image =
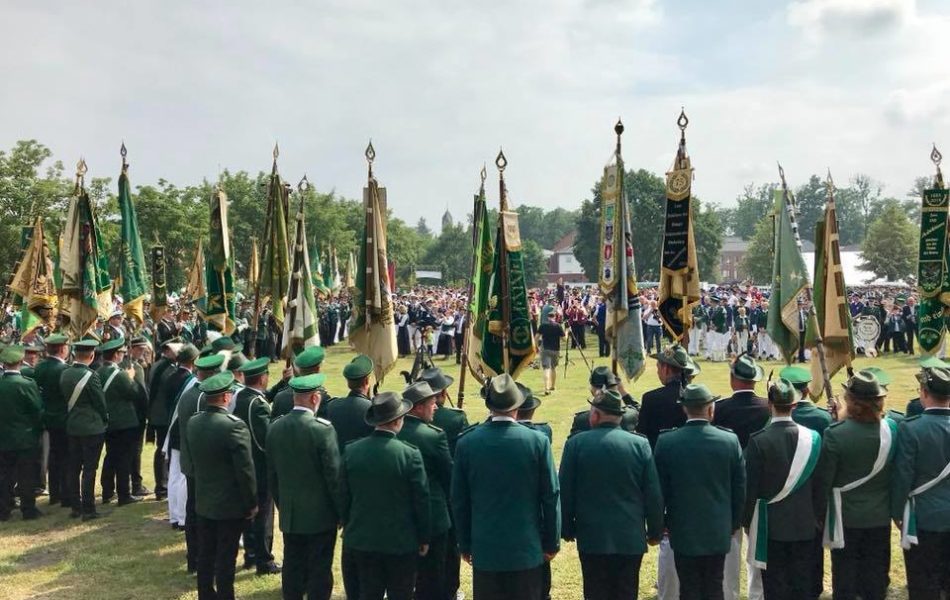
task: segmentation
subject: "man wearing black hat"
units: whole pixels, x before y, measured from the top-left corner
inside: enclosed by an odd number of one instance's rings
[[[486,405],[492,413],[488,423],[467,430],[458,440],[452,479],[452,508],[455,519],[459,549],[464,559],[472,565],[475,600],[540,598],[543,586],[543,563],[551,560],[559,550],[560,526],[559,487],[549,442],[544,435],[515,423],[515,417],[524,397],[509,374],[503,374],[491,379],[487,386]],[[497,510],[499,498],[506,498],[506,511]]]
[[[201,382],[199,390],[205,395],[206,408],[190,419],[186,432],[196,485],[196,512],[198,516],[198,540],[197,587],[199,600],[234,600],[235,563],[240,536],[246,524],[257,512],[256,484],[249,432],[244,422],[227,411],[234,379],[231,373],[220,373]]]
[[[273,501],[267,483],[266,441],[270,419],[270,408],[265,398],[268,380],[268,368],[271,360],[267,357],[262,357],[246,363],[238,370],[244,374],[245,388],[238,393],[235,403],[234,414],[245,422],[251,434],[253,457],[257,484],[258,510],[253,522],[249,524],[244,534],[245,546],[245,569],[255,564],[257,575],[278,574],[281,568],[276,564],[272,553],[273,535]]]
[[[14,498],[9,496],[15,487],[20,500],[20,510],[24,520],[36,519],[42,514],[35,507],[35,491],[39,482],[35,480],[40,460],[40,438],[42,431],[42,408],[39,390],[35,382],[21,375],[19,368],[24,352],[23,345],[11,345],[0,351],[0,366],[4,370],[0,379],[0,414],[4,415],[0,423],[0,521],[8,521]]]
[[[624,430],[635,431],[639,421],[639,405],[630,393],[625,391],[619,378],[605,366],[598,366],[593,369],[589,377],[590,393],[592,397],[597,395],[606,390],[617,391],[622,397],[625,409],[621,425]],[[575,413],[569,437],[581,432],[590,430],[590,408]]]
[[[179,338],[172,338],[161,344],[161,357],[153,363],[150,369],[148,387],[149,402],[148,421],[150,431],[148,435],[153,437],[156,446],[153,458],[153,469],[155,485],[155,500],[163,500],[167,495],[167,481],[166,458],[162,450],[165,445],[170,416],[167,410],[163,391],[165,380],[175,372],[175,361],[178,353],[184,345]]]
[[[662,534],[663,504],[660,486],[649,443],[644,436],[623,431],[620,427],[625,407],[619,393],[609,390],[598,394],[590,401],[592,429],[570,438],[565,446],[560,465],[559,481],[561,486],[562,537],[569,542],[576,539],[582,567],[585,600],[626,600],[638,596],[640,565],[648,543],[657,544]]]
[[[177,529],[183,528],[186,518],[187,490],[186,479],[180,469],[180,434],[178,426],[178,401],[182,394],[198,382],[193,375],[194,363],[200,353],[194,345],[189,343],[182,347],[176,356],[176,368],[162,383],[160,390],[165,406],[165,412],[169,415],[168,426],[162,450],[167,466],[167,485],[169,520],[172,526]]]
[[[814,541],[824,515],[826,498],[822,494],[822,488],[812,476],[820,454],[821,436],[817,432],[795,423],[790,416],[800,395],[788,380],[780,379],[767,390],[771,421],[767,427],[751,435],[745,451],[747,489],[743,523],[748,530],[750,566],[760,570],[765,598],[772,600],[798,600],[810,597],[815,589],[812,581]]]
[[[652,448],[656,446],[659,435],[662,430],[678,427],[687,419],[678,403],[682,387],[686,384],[686,372],[691,364],[686,349],[675,343],[653,357],[656,361],[658,378],[663,387],[652,390],[643,395],[639,415],[639,421],[635,431],[646,435]]]
[[[343,456],[343,511],[344,519],[343,544],[356,561],[360,592],[359,598],[363,600],[382,600],[384,594],[391,600],[410,600],[413,595],[417,558],[428,553],[431,527],[429,489],[421,451],[396,438],[403,426],[404,417],[412,408],[412,403],[393,392],[383,392],[374,397],[365,417],[366,424],[374,428],[371,434],[348,445]]]
[[[412,409],[406,416],[397,438],[410,444],[421,452],[426,472],[430,502],[430,541],[428,553],[418,561],[415,595],[415,600],[446,600],[446,559],[447,535],[450,525],[448,498],[452,468],[452,461],[445,433],[439,428],[431,424],[436,407],[436,392],[423,380],[407,386],[403,393],[403,398],[413,403]]]
[[[322,398],[320,391],[325,376],[321,373],[294,377],[288,383],[288,389],[292,390],[294,406],[291,411],[271,424],[266,447],[267,453],[269,486],[279,511],[280,525],[284,541],[284,556],[282,578],[283,599],[302,600],[305,594],[309,600],[329,600],[333,586],[332,566],[337,529],[341,521],[341,462],[335,433],[329,421],[315,416]]]
[[[34,370],[34,379],[39,388],[43,404],[43,418],[45,427],[49,435],[48,480],[47,488],[50,506],[59,503],[64,507],[71,507],[66,500],[68,461],[68,438],[66,433],[67,407],[67,399],[63,397],[59,378],[68,367],[66,363],[69,353],[68,339],[62,334],[54,334],[46,337],[46,357],[39,362]]]
[[[679,403],[689,419],[680,428],[662,432],[655,447],[655,462],[662,489],[670,547],[675,554],[675,569],[678,579],[676,594],[665,596],[685,600],[723,600],[723,574],[725,555],[729,551],[733,533],[739,528],[745,494],[745,472],[741,450],[735,434],[711,424],[713,402],[717,399],[704,384],[689,384],[683,390]],[[665,586],[658,581],[661,591]]]

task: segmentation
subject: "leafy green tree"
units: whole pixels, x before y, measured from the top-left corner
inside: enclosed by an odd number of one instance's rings
[[[772,278],[773,259],[772,248],[774,233],[772,219],[767,217],[760,220],[756,225],[754,234],[751,239],[747,250],[742,262],[742,276],[757,282],[770,282]]]
[[[470,231],[458,223],[444,229],[432,242],[420,263],[425,265],[438,266],[443,272],[443,281],[447,284],[454,284],[463,285],[471,278],[472,243]]]
[[[707,205],[703,208],[698,198],[692,198],[694,217],[693,221],[697,258],[697,264],[701,279],[719,279],[719,258],[722,242],[725,227],[716,207],[712,205]]]
[[[547,271],[547,266],[543,254],[541,246],[534,240],[529,239],[523,240],[522,251],[526,282],[529,287],[536,287],[544,284],[544,275]]]
[[[913,277],[916,271],[917,255],[917,248],[919,241],[918,228],[910,221],[897,202],[887,205],[876,220],[868,227],[868,234],[862,245],[862,269],[872,272],[877,277],[892,281],[903,280]]]
[[[416,233],[421,237],[427,239],[432,239],[433,235],[432,231],[428,226],[425,217],[420,217],[416,224],[415,229]]]
[[[737,199],[737,207],[729,211],[724,211],[726,218],[723,223],[729,225],[732,235],[748,240],[754,235],[757,225],[771,210],[774,202],[773,195],[774,190],[777,186],[773,183],[759,185],[757,188],[752,184],[748,184],[741,195]]]

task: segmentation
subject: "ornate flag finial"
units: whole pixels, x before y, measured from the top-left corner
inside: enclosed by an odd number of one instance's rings
[[[484,186],[484,183],[487,177],[487,171],[486,166],[484,163],[483,166],[480,172],[480,177],[482,185]]]
[[[495,161],[496,166],[501,173],[503,173],[508,163],[501,147]]]

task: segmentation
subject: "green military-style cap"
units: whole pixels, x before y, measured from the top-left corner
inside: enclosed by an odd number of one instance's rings
[[[588,401],[591,406],[607,413],[620,416],[624,414],[624,405],[620,393],[614,390],[608,390],[597,394]]]
[[[44,342],[46,346],[63,345],[69,342],[68,337],[62,334],[54,333],[45,338]]]
[[[679,344],[672,344],[659,353],[652,355],[652,357],[659,362],[681,370],[689,369],[691,362],[687,351]]]
[[[314,391],[323,385],[326,378],[325,374],[320,373],[294,377],[289,380],[288,385],[292,388],[294,392],[301,393],[306,393]]]
[[[243,345],[235,343],[233,339],[227,336],[223,336],[213,341],[212,345],[215,351],[226,350],[237,352],[243,351]]]
[[[325,350],[320,346],[312,346],[303,350],[294,360],[294,366],[300,369],[308,369],[313,368],[322,363],[325,357]]]
[[[789,380],[780,377],[776,382],[770,385],[768,391],[768,399],[770,403],[780,406],[787,406],[797,403],[801,397],[800,393]]]
[[[812,382],[812,377],[810,371],[801,367],[795,366],[789,366],[782,369],[779,373],[779,377],[786,380],[797,387]]]
[[[245,375],[245,377],[254,377],[266,373],[270,362],[269,357],[262,357],[249,361],[244,364],[237,370]]]
[[[226,371],[213,376],[201,382],[198,389],[207,396],[212,396],[219,395],[230,390],[234,382],[234,377],[232,373]]]
[[[139,335],[137,336],[133,336],[131,340],[131,347],[146,346],[151,346],[151,340],[147,336],[143,335]]]
[[[83,339],[72,343],[71,346],[74,350],[86,351],[86,352],[95,350],[99,346],[99,342],[94,339]]]
[[[764,371],[762,367],[756,363],[753,357],[747,354],[743,353],[735,359],[730,367],[730,372],[735,378],[746,381],[752,381],[756,382],[761,380],[764,376]]]
[[[886,387],[891,384],[892,380],[889,374],[885,371],[879,367],[871,366],[866,368],[862,370],[873,374],[877,380],[882,386]]]
[[[865,369],[854,374],[846,383],[842,384],[845,390],[854,397],[866,399],[878,399],[886,396],[887,391],[872,371]]]
[[[216,351],[211,344],[207,344],[199,350],[199,358],[206,357],[217,353],[217,349]]]
[[[373,362],[369,357],[361,354],[357,356],[343,368],[343,377],[349,380],[357,380],[366,377],[372,372],[374,367]]]
[[[714,396],[707,386],[703,384],[689,384],[682,390],[679,401],[682,404],[690,406],[696,406],[708,404],[718,400],[720,396]]]
[[[176,355],[176,362],[189,362],[193,361],[199,357],[199,350],[194,345],[189,343],[182,347]]]
[[[19,344],[12,344],[0,350],[0,363],[8,365],[17,364],[21,362],[25,355],[25,347]]]
[[[224,363],[225,356],[218,353],[206,356],[202,356],[195,361],[195,367],[200,370],[205,371],[216,371],[220,369]]]
[[[950,396],[950,369],[933,368],[916,375],[922,387],[929,392],[939,396]]]
[[[36,353],[40,352],[44,350],[44,346],[38,339],[34,338],[24,344],[24,348],[25,352],[30,353]]]
[[[950,364],[946,362],[935,356],[928,356],[923,358],[919,361],[919,365],[921,369],[943,368],[942,369],[950,368]]]
[[[125,338],[121,337],[117,337],[106,342],[102,344],[99,348],[101,352],[109,352],[117,350],[121,348],[125,345]]]

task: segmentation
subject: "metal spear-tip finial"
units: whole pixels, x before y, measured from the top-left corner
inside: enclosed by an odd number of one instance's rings
[[[834,184],[832,176],[829,167],[827,170],[826,183],[825,181],[826,185],[829,189],[834,189]]]
[[[782,181],[783,185],[785,184],[785,173],[783,168],[779,161],[777,163],[778,169],[781,181]]]
[[[681,107],[681,113],[677,120],[677,124],[681,131],[685,133],[685,130],[689,124],[689,120],[685,113],[684,107]]]
[[[371,164],[375,161],[376,154],[371,138],[364,153],[365,159]]]
[[[932,161],[939,170],[942,160],[942,155],[937,148],[935,144],[933,144],[933,148],[930,156]]]
[[[86,162],[82,156],[77,163],[77,169],[76,173],[77,177],[83,177],[87,172],[88,168]]]
[[[503,173],[508,163],[508,162],[504,154],[502,149],[500,149],[495,161],[496,166],[501,173]]]
[[[302,178],[298,184],[297,189],[298,187],[298,192],[302,193],[309,190],[311,187],[311,185],[306,174]]]
[[[279,151],[279,144],[275,140],[275,144],[272,155],[275,162],[279,156],[280,152]]]
[[[123,171],[129,166],[126,159],[127,155],[127,149],[125,145],[123,140],[120,147],[120,155],[122,159],[122,165]]]
[[[625,129],[621,119],[618,116],[618,120],[614,128],[615,133],[618,137],[622,135]]]
[[[483,185],[487,178],[487,169],[485,164],[483,164],[483,166],[480,172],[480,176],[481,182]]]

